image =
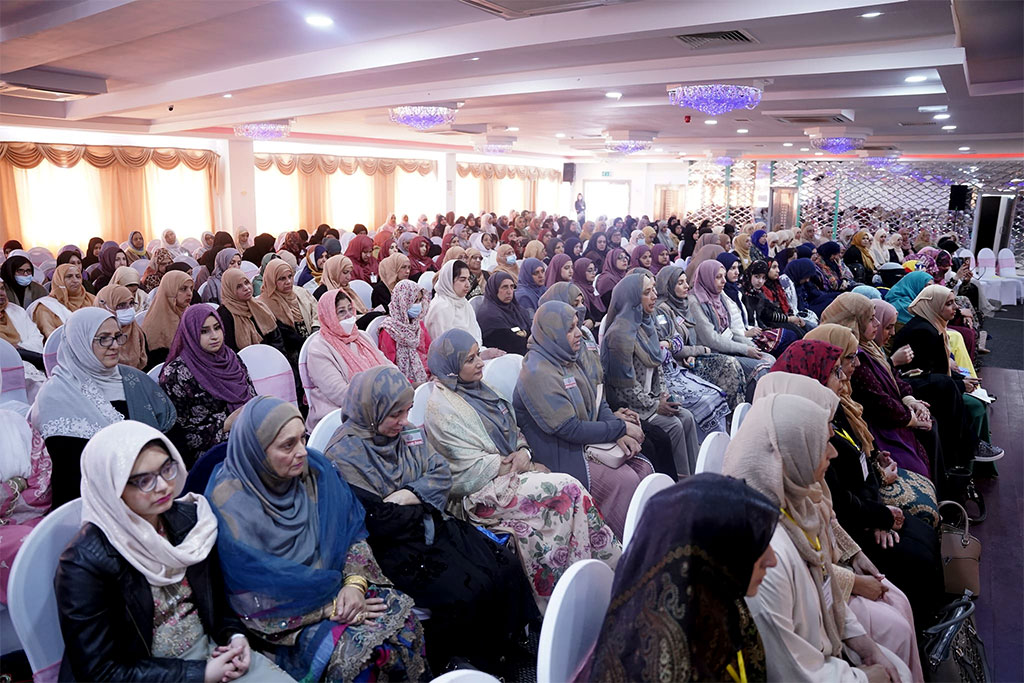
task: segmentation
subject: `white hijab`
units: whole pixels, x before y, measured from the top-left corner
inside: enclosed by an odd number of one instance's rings
[[[203,496],[191,492],[177,501],[196,504],[197,522],[179,545],[173,545],[148,522],[130,509],[121,497],[137,457],[147,443],[159,440],[179,467],[178,476],[172,481],[175,497],[181,494],[187,472],[179,453],[172,443],[156,429],[138,422],[125,421],[110,425],[96,433],[84,449],[81,460],[82,523],[91,522],[101,529],[108,540],[129,563],[144,575],[149,584],[156,586],[166,586],[178,583],[184,578],[186,568],[205,560],[217,540],[217,522],[209,504]]]
[[[434,289],[435,295],[432,300],[424,321],[431,339],[436,339],[447,330],[457,328],[465,331],[472,335],[478,344],[482,345],[482,333],[476,318],[474,309],[466,298],[456,296],[453,287],[453,268],[456,261],[452,260],[443,265],[435,281]]]
[[[17,476],[28,478],[32,469],[31,454],[33,437],[31,428],[26,418],[15,411],[0,408],[0,480],[6,481]]]

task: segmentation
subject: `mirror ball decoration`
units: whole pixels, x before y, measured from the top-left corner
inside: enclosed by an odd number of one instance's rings
[[[395,107],[389,108],[389,118],[392,122],[411,127],[418,130],[426,130],[440,125],[453,123],[457,110],[453,108],[442,106],[417,105]]]
[[[763,92],[761,89],[751,86],[720,84],[702,84],[696,85],[680,86],[668,91],[670,103],[676,105],[693,109],[709,115],[718,115],[742,108],[753,109],[760,103]]]
[[[290,133],[290,124],[282,122],[253,122],[255,123],[236,124],[233,128],[235,136],[250,138],[256,140],[273,140],[287,137]]]
[[[815,137],[810,140],[811,146],[817,149],[834,154],[842,154],[857,149],[861,149],[865,143],[865,138],[857,137],[849,137],[839,136],[837,137]]]

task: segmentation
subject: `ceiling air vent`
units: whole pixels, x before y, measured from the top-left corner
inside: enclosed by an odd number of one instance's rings
[[[887,152],[898,151],[897,147],[893,145],[879,144],[873,145],[866,145],[860,149],[864,151],[880,151]]]
[[[703,49],[726,46],[735,46],[745,44],[754,44],[759,42],[744,30],[730,30],[701,33],[684,34],[675,36],[676,39],[691,49]]]
[[[774,118],[781,123],[805,125],[822,125],[843,124],[852,122],[852,120],[841,115],[794,115],[792,116],[778,116]]]
[[[937,125],[933,120],[928,122],[899,122],[897,126],[904,127],[928,127]]]
[[[8,83],[0,81],[0,94],[15,97],[38,100],[63,102],[82,99],[88,96],[80,93],[71,93],[27,87]]]
[[[507,20],[521,19],[536,16],[549,15],[605,6],[630,3],[638,0],[459,0],[461,3]]]

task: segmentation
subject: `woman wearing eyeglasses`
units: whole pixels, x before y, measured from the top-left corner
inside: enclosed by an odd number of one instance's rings
[[[249,646],[245,628],[227,604],[216,546],[219,524],[207,500],[198,494],[181,495],[186,473],[181,457],[168,439],[153,428],[134,421],[123,421],[98,431],[82,455],[82,529],[61,556],[55,582],[57,603],[65,649],[59,680],[186,681],[218,682],[231,680],[288,681],[292,679]]]
[[[146,351],[146,339],[140,325],[135,322],[134,295],[127,287],[115,284],[109,284],[97,293],[93,305],[107,311],[115,316],[121,331],[128,338],[120,348],[119,355],[119,362],[141,370],[145,369],[148,359]]]
[[[43,438],[53,461],[52,483],[54,508],[79,496],[81,454],[88,440],[103,427],[126,418],[147,424],[165,433],[176,423],[176,413],[173,405],[157,384],[140,370],[119,363],[120,349],[128,340],[113,314],[96,306],[74,311],[64,326],[64,338],[57,355],[58,366],[40,390],[30,412],[30,421]]]

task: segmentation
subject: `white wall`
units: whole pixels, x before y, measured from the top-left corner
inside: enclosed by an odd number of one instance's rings
[[[625,181],[630,182],[630,203],[628,212],[635,217],[654,213],[655,185],[686,185],[688,164],[683,162],[649,163],[630,161],[611,161],[595,163],[578,163],[576,167],[576,178],[573,184],[572,195],[574,199],[576,194],[583,191],[583,183],[588,180]],[[596,218],[592,211],[588,211],[588,218]]]

